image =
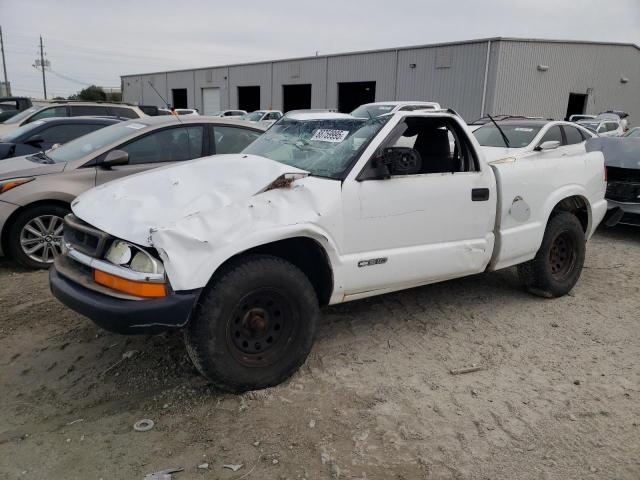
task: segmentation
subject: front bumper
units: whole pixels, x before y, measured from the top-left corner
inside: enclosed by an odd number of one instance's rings
[[[6,223],[9,218],[20,206],[11,203],[0,201],[0,235],[3,236],[7,227]],[[2,242],[0,242],[0,256],[7,253],[2,251]]]
[[[178,292],[160,299],[152,299],[134,300],[118,298],[89,289],[61,274],[54,265],[49,272],[50,289],[54,296],[69,308],[87,317],[103,329],[120,334],[154,334],[182,328],[187,324],[200,292],[198,291]]]

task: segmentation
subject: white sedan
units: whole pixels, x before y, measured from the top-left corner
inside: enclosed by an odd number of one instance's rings
[[[375,102],[361,105],[350,113],[353,116],[359,118],[371,118],[386,114],[393,113],[400,111],[431,110],[438,110],[441,108],[440,104],[436,102],[420,101],[392,101],[388,102]]]
[[[542,154],[552,150],[563,155],[571,155],[585,152],[585,141],[597,135],[578,124],[562,121],[532,120],[506,120],[497,122],[498,128],[493,123],[489,123],[475,130],[473,134],[483,149],[488,160],[495,160],[511,157],[519,157],[534,154]]]
[[[194,109],[182,108],[177,108],[173,110],[180,116],[195,116],[199,115],[199,114],[198,110]],[[169,109],[159,108],[159,113],[160,111],[162,115],[168,115],[172,114],[171,110]]]
[[[610,119],[605,119],[598,118],[591,120],[583,120],[576,123],[594,132],[601,137],[618,137],[624,135],[624,127],[621,121]]]
[[[270,126],[278,120],[283,116],[282,112],[278,110],[258,110],[242,116],[241,118],[248,121],[261,124],[265,126]]]

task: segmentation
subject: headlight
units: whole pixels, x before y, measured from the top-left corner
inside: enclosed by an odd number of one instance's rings
[[[131,245],[123,241],[117,240],[112,244],[107,253],[105,257],[106,260],[117,265],[125,265],[129,263],[132,257]]]
[[[121,240],[117,240],[112,243],[104,259],[116,265],[126,267],[136,272],[155,274],[164,274],[164,268],[162,263],[145,250],[137,246]]]
[[[34,180],[34,177],[27,178],[16,178],[7,180],[0,182],[0,194],[4,193],[18,186],[29,182]]]
[[[162,265],[149,254],[144,251],[138,251],[134,256],[130,264],[130,268],[135,271],[145,273],[163,273],[163,271],[158,271],[159,268],[162,269]]]

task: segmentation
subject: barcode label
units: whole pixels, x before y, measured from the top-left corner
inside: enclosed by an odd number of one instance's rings
[[[343,141],[349,135],[349,131],[340,130],[324,129],[317,129],[311,138],[311,141],[319,141],[335,143],[339,143]]]

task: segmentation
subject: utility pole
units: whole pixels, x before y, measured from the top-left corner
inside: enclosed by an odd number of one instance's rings
[[[44,92],[44,98],[46,101],[47,97],[46,85],[45,72],[45,65],[43,49],[43,45],[42,36],[40,36],[40,64],[42,71],[43,88]]]
[[[2,57],[3,68],[4,74],[4,79],[6,90],[7,97],[11,95],[10,85],[8,81],[7,74],[5,58],[3,39],[1,25],[0,27],[0,49]]]

